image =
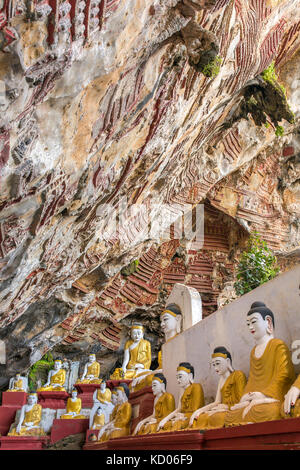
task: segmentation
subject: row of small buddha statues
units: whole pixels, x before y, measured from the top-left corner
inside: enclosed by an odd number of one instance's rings
[[[254,302],[247,314],[246,323],[255,343],[250,356],[250,368],[248,380],[243,372],[233,368],[231,354],[225,347],[214,348],[211,361],[214,370],[220,376],[214,402],[205,405],[202,385],[194,382],[194,368],[189,362],[179,363],[176,378],[181,391],[177,408],[173,396],[165,391],[167,383],[161,369],[161,353],[159,357],[159,368],[154,371],[150,370],[151,349],[149,341],[143,339],[143,326],[136,324],[131,326],[131,338],[125,345],[123,365],[110,378],[115,379],[132,379],[130,386],[131,392],[151,384],[155,399],[152,415],[139,422],[133,434],[141,434],[189,429],[208,429],[274,420],[289,417],[300,417],[300,376],[295,381],[295,374],[288,347],[283,341],[274,337],[274,314],[263,302]],[[126,383],[120,383],[111,393],[102,381],[100,390],[94,392],[94,404],[90,416],[90,428],[100,430],[98,439],[102,442],[110,438],[130,435],[131,406],[128,401],[130,390]],[[161,314],[161,327],[165,335],[166,342],[180,332],[181,314],[179,307],[171,303]],[[91,354],[79,383],[98,383],[100,368]],[[58,374],[61,369],[61,364],[57,364],[54,371],[50,371],[47,384],[38,390],[57,390],[63,383]],[[101,403],[107,406],[100,406],[101,402],[99,392],[107,394]],[[69,400],[78,400],[76,390]],[[72,412],[67,404],[67,415]]]

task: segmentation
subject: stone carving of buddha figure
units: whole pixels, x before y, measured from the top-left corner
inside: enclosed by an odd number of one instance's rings
[[[128,401],[129,395],[129,389],[126,383],[120,383],[120,385],[114,389],[116,393],[116,405],[111,416],[109,423],[103,426],[99,433],[98,440],[101,442],[103,442],[114,438],[128,436],[130,433],[130,425],[132,413],[132,409],[131,405]]]
[[[85,364],[83,374],[80,380],[77,381],[78,384],[97,384],[101,383],[101,379],[99,379],[100,371],[100,363],[96,361],[96,356],[95,354],[91,354],[90,353],[88,362]]]
[[[287,346],[282,340],[273,337],[274,323],[274,316],[272,311],[262,302],[253,302],[250,310],[247,314],[247,323],[250,333],[253,337],[255,342],[255,347],[252,349],[250,357],[250,368],[249,377],[240,402],[232,406],[226,414],[225,421],[225,426],[229,426],[243,424],[276,420],[281,418],[280,412],[281,404],[295,377],[294,371],[289,350]]]
[[[8,436],[44,436],[45,432],[40,425],[40,423],[42,416],[42,409],[41,405],[37,403],[37,393],[30,393],[27,397],[27,403],[23,407],[22,405],[19,421],[16,427],[13,428],[11,432],[8,433]]]
[[[27,379],[26,377],[22,377],[18,372],[15,377],[10,380],[10,388],[6,391],[11,392],[27,392]]]
[[[97,411],[101,405],[102,414],[103,413],[105,417],[106,413],[103,412],[105,411],[107,409],[109,415],[111,414],[113,407],[111,403],[112,398],[112,394],[109,388],[106,387],[106,383],[104,380],[100,385],[100,389],[96,389],[93,394],[93,406],[90,413],[90,428],[93,423],[95,414],[97,414]]]
[[[72,392],[72,396],[67,400],[66,413],[61,416],[60,419],[86,419],[86,416],[80,414],[82,404],[80,398],[77,397],[78,393],[76,389],[75,388]]]
[[[294,417],[292,418],[300,417],[300,374],[298,377],[286,395],[285,394],[284,400],[283,411],[282,416],[286,418],[289,417]]]
[[[124,355],[122,367],[115,370],[113,374],[111,375],[111,379],[133,379],[138,373],[148,371],[151,364],[151,345],[149,341],[143,339],[144,333],[144,329],[142,325],[138,324],[133,324],[131,327],[131,339],[126,342],[124,350]]]
[[[49,371],[48,378],[47,382],[45,383],[43,387],[40,388],[36,391],[66,391],[64,387],[64,386],[66,379],[66,372],[62,367],[62,361],[60,360],[55,360],[54,365],[54,369]]]
[[[204,395],[202,387],[200,383],[194,383],[194,367],[189,363],[181,362],[177,368],[177,375],[176,375],[178,384],[181,390],[178,407],[171,413],[160,421],[157,427],[158,432],[185,430],[188,426],[191,415],[198,409],[204,406]]]
[[[182,317],[180,308],[175,304],[168,304],[166,308],[162,313],[160,317],[160,323],[161,329],[164,334],[166,342],[175,337],[181,331],[181,327]],[[149,371],[146,373],[142,373],[136,376],[133,380],[130,386],[131,391],[137,391],[152,384],[153,374],[162,373],[162,353],[163,352],[159,351],[158,356],[158,361],[159,367],[154,371]]]
[[[231,355],[225,347],[216,347],[212,355],[212,365],[216,373],[220,376],[215,401],[195,411],[190,418],[190,427],[198,429],[211,429],[223,427],[226,414],[229,407],[239,402],[242,396],[247,380],[245,374],[239,370],[235,371],[232,367],[232,360]]]
[[[94,415],[93,419],[92,426],[89,427],[92,429],[101,429],[103,425],[104,427],[105,421],[105,416],[101,407],[99,407]]]
[[[155,397],[153,411],[152,415],[147,417],[138,423],[134,431],[134,435],[138,434],[139,435],[144,434],[155,433],[158,425],[160,421],[174,411],[175,407],[175,402],[174,398],[171,394],[166,392],[166,388],[167,382],[165,378],[162,373],[158,373],[153,376],[152,385],[152,389],[154,397]]]

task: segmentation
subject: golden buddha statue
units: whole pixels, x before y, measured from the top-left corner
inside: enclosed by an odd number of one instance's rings
[[[115,388],[116,394],[116,405],[111,416],[109,423],[104,425],[100,431],[98,438],[98,441],[103,442],[114,438],[128,436],[130,433],[130,425],[132,413],[132,409],[131,405],[128,401],[129,393],[129,389],[126,383],[120,383],[119,386]]]
[[[114,406],[111,402],[112,400],[112,393],[109,388],[106,387],[106,383],[104,380],[100,385],[100,389],[96,389],[93,394],[93,406],[90,413],[90,423],[89,421],[90,429],[93,424],[95,415],[97,414],[97,410],[100,408],[103,414],[107,417],[106,422],[107,422],[110,415]]]
[[[6,391],[11,392],[27,392],[27,378],[20,375],[20,373],[17,373],[15,378],[12,378],[10,381],[9,389]]]
[[[171,394],[166,392],[166,388],[167,382],[163,374],[158,373],[153,376],[152,385],[152,390],[155,397],[153,411],[152,415],[147,417],[138,423],[135,429],[133,434],[136,435],[136,434],[140,435],[144,434],[155,433],[158,425],[160,421],[174,411],[175,407],[175,402],[174,398]]]
[[[286,395],[285,394],[282,415],[284,418],[293,417],[293,418],[300,417],[300,375],[299,375]]]
[[[66,413],[61,416],[60,419],[86,419],[86,416],[80,414],[82,403],[81,404],[81,399],[77,397],[78,392],[75,388],[72,392],[72,396],[67,400]]]
[[[239,370],[235,371],[232,367],[232,360],[231,355],[225,347],[218,347],[214,349],[212,356],[212,365],[216,373],[220,376],[215,401],[195,411],[190,418],[189,426],[196,429],[211,429],[223,427],[226,414],[226,411],[228,411],[229,407],[239,402],[242,396],[247,380],[245,374]]]
[[[102,409],[99,407],[96,412],[93,419],[93,423],[91,427],[91,429],[101,429],[103,425],[104,427],[105,421],[105,416]]]
[[[131,339],[126,342],[124,350],[124,356],[123,361],[122,368],[117,368],[111,376],[110,378],[114,380],[127,379],[133,379],[138,373],[148,371],[151,364],[151,345],[149,341],[143,339],[144,329],[142,325],[138,324],[133,324],[131,327]]]
[[[199,408],[204,407],[204,395],[202,387],[200,383],[194,383],[194,367],[189,363],[181,362],[177,369],[177,381],[181,389],[181,396],[180,396],[178,408],[161,420],[157,427],[157,432],[174,431],[185,430],[188,426],[191,415]]]
[[[229,426],[267,421],[276,420],[281,418],[280,412],[281,404],[295,377],[294,371],[289,350],[287,346],[282,340],[273,337],[274,323],[274,316],[272,311],[262,302],[254,302],[251,306],[250,310],[247,314],[247,323],[250,333],[252,334],[256,344],[251,352],[249,377],[242,397],[239,403],[233,405],[226,414],[225,421],[225,426]]]
[[[37,390],[38,392],[43,391],[66,391],[64,387],[65,382],[66,378],[66,372],[62,367],[62,361],[60,360],[55,360],[54,363],[54,369],[49,371],[48,378],[47,382],[45,383],[43,387],[41,387]]]
[[[181,323],[182,317],[180,308],[175,304],[168,304],[165,310],[161,313],[160,320],[160,325],[165,337],[165,343],[176,336],[181,330]],[[130,389],[133,393],[145,387],[152,385],[153,374],[162,373],[162,354],[161,349],[158,354],[158,363],[159,367],[154,371],[142,372],[136,375],[136,376],[132,381],[130,385]]]
[[[94,354],[90,354],[89,357],[89,361],[85,364],[83,373],[82,378],[75,383],[79,384],[100,384],[102,380],[99,378],[100,372],[100,363],[96,361],[96,355]]]
[[[22,407],[18,424],[8,433],[8,436],[44,436],[45,432],[40,425],[41,420],[42,416],[42,409],[41,405],[37,404],[37,393],[30,393],[27,398],[27,404]]]

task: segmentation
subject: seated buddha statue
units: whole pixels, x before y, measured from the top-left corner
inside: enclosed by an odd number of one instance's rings
[[[177,305],[172,303],[167,305],[165,310],[161,313],[160,320],[160,326],[165,338],[165,343],[176,336],[181,330],[181,325],[182,317],[180,308]],[[159,367],[154,371],[142,372],[136,375],[130,385],[130,391],[137,391],[152,384],[153,375],[158,373],[162,373],[162,353],[163,352],[159,351],[158,356],[158,363]]]
[[[158,423],[157,432],[174,431],[185,430],[188,426],[191,415],[199,408],[204,407],[204,395],[202,387],[200,383],[194,383],[194,367],[189,363],[181,362],[177,368],[177,374],[176,376],[178,384],[181,390],[178,407]]]
[[[85,364],[83,373],[81,379],[77,381],[77,384],[97,384],[101,383],[101,379],[99,379],[100,371],[100,363],[96,361],[96,356],[95,354],[91,354],[90,353],[88,362]]]
[[[72,394],[72,396],[67,400],[66,413],[62,415],[61,415],[60,419],[86,419],[86,416],[80,414],[81,408],[82,406],[81,399],[77,397],[78,393],[76,389],[73,389]]]
[[[45,383],[43,387],[41,387],[37,390],[38,392],[43,391],[66,391],[64,387],[65,382],[66,378],[66,372],[62,367],[62,361],[60,360],[55,360],[54,365],[54,369],[49,371],[48,378],[47,382]]]
[[[212,356],[212,365],[216,373],[220,376],[215,401],[195,411],[190,418],[189,426],[196,429],[211,429],[223,427],[226,413],[229,407],[239,402],[243,394],[246,383],[246,376],[242,371],[238,370],[235,371],[232,367],[232,360],[230,352],[224,347],[218,347],[214,349]]]
[[[27,392],[27,379],[26,377],[22,377],[19,373],[17,373],[14,379],[13,377],[10,381],[9,389],[6,391],[11,392]]]
[[[120,383],[120,385],[115,388],[116,394],[116,405],[111,416],[109,423],[105,424],[99,432],[98,441],[103,442],[114,438],[128,436],[130,433],[130,425],[132,413],[132,409],[131,405],[128,401],[129,395],[129,389],[126,383]]]
[[[93,394],[93,406],[90,413],[90,427],[93,423],[94,417],[97,412],[97,411],[102,404],[101,408],[102,412],[106,411],[107,408],[109,414],[111,413],[113,405],[109,406],[107,405],[111,405],[112,395],[110,389],[106,387],[106,383],[104,380],[100,385],[100,389],[96,389]],[[106,414],[105,412],[104,415]]]
[[[142,325],[138,324],[132,324],[130,332],[131,336],[130,340],[126,342],[124,350],[124,356],[123,361],[122,368],[117,368],[111,376],[110,378],[114,380],[127,379],[133,379],[138,373],[143,372],[149,370],[151,363],[151,345],[149,341],[143,339],[144,329]]]
[[[42,409],[41,405],[36,402],[38,398],[36,393],[30,393],[27,397],[27,404],[22,406],[20,415],[19,420],[17,426],[12,429],[8,434],[8,436],[42,436],[46,435],[40,424],[42,416]]]
[[[241,400],[230,408],[225,417],[225,426],[231,426],[235,425],[268,421],[276,420],[281,418],[280,413],[281,404],[295,377],[289,349],[283,341],[273,337],[274,325],[274,316],[272,311],[262,302],[254,302],[247,314],[247,325],[251,334],[255,340],[255,345],[251,352],[249,377]]]
[[[284,400],[282,416],[285,418],[290,417],[297,418],[295,417],[300,417],[300,374],[298,377],[286,395],[285,394]]]
[[[140,435],[144,434],[155,433],[158,425],[160,421],[174,411],[175,407],[175,402],[174,398],[171,394],[166,392],[166,388],[167,382],[163,374],[158,373],[153,376],[152,384],[152,388],[153,394],[155,398],[154,400],[153,413],[149,416],[139,422],[135,429],[133,434],[136,435],[136,434]]]
[[[90,429],[101,429],[103,425],[104,427],[105,421],[105,416],[101,407],[99,407],[94,415],[92,424],[90,427]]]

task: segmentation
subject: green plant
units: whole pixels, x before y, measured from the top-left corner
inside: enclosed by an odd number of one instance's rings
[[[53,367],[54,366],[54,362],[52,354],[48,351],[41,359],[31,366],[28,376],[28,380],[29,390],[33,392],[36,388],[37,384],[37,380],[41,378],[45,380],[47,379],[48,373]]]
[[[218,74],[220,70],[220,67],[222,60],[220,56],[216,56],[211,62],[204,66],[202,72],[205,76],[210,78],[212,77],[216,77]]]
[[[242,253],[237,270],[237,280],[234,285],[237,295],[242,295],[254,289],[260,285],[274,278],[278,274],[279,270],[276,257],[267,246],[266,242],[262,240],[256,231],[250,235],[248,242],[247,250]]]
[[[121,274],[126,277],[132,274],[136,271],[139,264],[139,260],[137,259],[135,260],[134,260],[125,267],[124,266],[121,270]]]
[[[275,135],[279,137],[279,136],[283,136],[284,134],[284,130],[283,126],[278,125],[276,126]]]
[[[267,82],[271,83],[272,85],[279,86],[282,91],[286,97],[286,90],[284,86],[278,82],[278,76],[276,75],[275,66],[275,62],[273,61],[269,66],[268,68],[264,70],[261,74],[262,78]]]

